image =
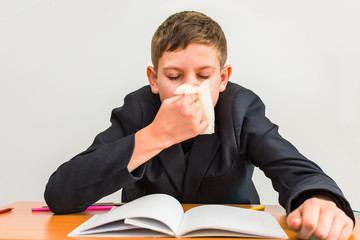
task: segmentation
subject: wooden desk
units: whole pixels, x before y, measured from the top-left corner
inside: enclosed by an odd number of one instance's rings
[[[110,239],[114,240],[116,238],[76,237],[66,237],[70,232],[93,215],[105,211],[87,211],[83,213],[64,215],[54,215],[50,212],[32,212],[30,208],[43,206],[44,202],[17,202],[3,207],[12,207],[15,209],[9,213],[0,214],[0,239],[57,239],[84,239],[88,240],[103,239],[101,240]],[[296,234],[287,227],[285,220],[285,211],[280,205],[266,205],[265,211],[270,212],[279,222],[289,237],[289,239],[297,239]],[[357,223],[351,240],[360,240],[360,229],[359,218],[357,218]],[[194,204],[183,204],[184,211],[199,205]],[[251,205],[236,205],[234,206],[247,207],[251,207]],[[123,238],[129,240],[140,239],[138,238]],[[213,240],[220,239],[222,238],[207,238]],[[174,238],[160,238],[163,239],[176,239]],[[153,240],[156,238],[148,238],[148,240]],[[200,238],[192,238],[196,240]],[[230,238],[225,239],[229,240]]]

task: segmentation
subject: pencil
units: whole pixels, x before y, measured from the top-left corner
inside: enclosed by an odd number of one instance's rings
[[[13,208],[6,208],[4,209],[0,209],[0,214],[3,213],[9,212],[13,210]]]
[[[248,208],[251,210],[260,210],[258,211],[263,210],[265,209],[265,206],[260,206],[256,207]]]

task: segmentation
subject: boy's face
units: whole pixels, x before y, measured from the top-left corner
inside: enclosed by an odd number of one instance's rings
[[[185,49],[172,51],[173,52],[166,51],[159,60],[157,74],[153,67],[148,67],[147,72],[148,78],[153,94],[159,94],[161,102],[166,99],[174,96],[174,92],[177,87],[185,83],[188,83],[193,86],[198,86],[205,80],[210,80],[210,89],[213,105],[215,106],[219,97],[219,93],[225,91],[227,83],[231,74],[231,66],[228,65],[221,69],[217,49],[209,45],[194,43],[190,43]]]

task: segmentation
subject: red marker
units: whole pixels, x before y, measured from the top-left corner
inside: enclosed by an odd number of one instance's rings
[[[0,214],[3,213],[9,212],[13,210],[13,208],[6,208],[4,209],[0,209]]]

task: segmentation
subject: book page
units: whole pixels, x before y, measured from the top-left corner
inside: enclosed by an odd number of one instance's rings
[[[68,236],[83,236],[84,234],[88,235],[92,235],[102,233],[120,231],[130,230],[134,229],[138,229],[138,227],[130,225],[124,224],[123,220],[118,221],[109,223],[98,227],[93,228],[89,228],[94,221],[96,221],[100,214],[96,214],[98,215],[95,215],[83,224],[81,225],[69,234]]]
[[[113,209],[106,213],[101,214],[97,214],[74,230],[69,236],[74,232],[79,236],[80,233],[83,236],[87,234],[87,231],[94,233],[95,227],[97,232],[103,232],[103,228],[111,228],[113,232],[118,227],[124,229],[130,225],[132,229],[135,225],[126,224],[126,219],[136,218],[152,219],[156,220],[154,230],[161,230],[161,226],[160,222],[164,224],[162,233],[171,230],[173,233],[178,227],[182,218],[183,213],[183,209],[180,203],[174,197],[164,194],[151,194],[132,201],[121,206]],[[147,221],[147,228],[152,229],[151,221]],[[108,226],[109,223],[113,223],[118,222],[117,224],[112,224]],[[142,225],[137,227],[143,227]]]
[[[214,233],[217,236],[242,236],[272,238],[288,238],[286,234],[274,217],[270,214],[266,212],[245,209],[236,207],[221,205],[205,205],[189,209],[184,215],[179,228],[176,233],[177,236],[184,236],[188,237],[195,236],[213,236]],[[212,231],[205,231],[209,229]]]
[[[135,227],[136,226],[140,228],[149,229],[162,233],[167,234],[165,235],[175,236],[175,233],[168,227],[164,225],[165,224],[161,222],[154,219],[144,218],[129,218],[125,219],[125,224],[129,224]]]

